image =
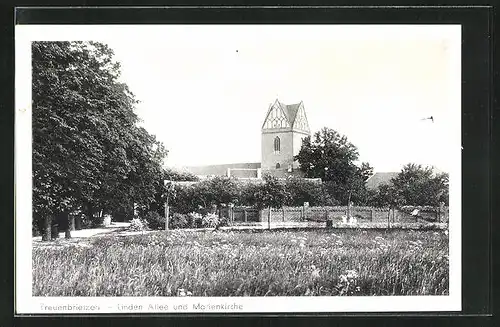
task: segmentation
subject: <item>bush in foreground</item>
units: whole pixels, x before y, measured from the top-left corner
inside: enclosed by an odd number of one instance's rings
[[[164,229],[165,227],[165,218],[161,216],[158,212],[154,211],[150,211],[145,214],[144,219],[147,223],[148,227],[153,230]]]
[[[161,232],[124,237],[104,237],[93,239],[90,247],[69,246],[65,248],[37,247],[33,248],[33,296],[175,296],[180,288],[195,296],[255,296],[394,295],[448,295],[449,264],[448,259],[448,234],[442,231],[386,230],[345,230],[211,232],[175,230],[167,234]]]

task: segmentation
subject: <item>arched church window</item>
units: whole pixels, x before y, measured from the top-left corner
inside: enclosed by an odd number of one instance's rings
[[[280,151],[280,139],[279,137],[275,137],[274,142],[274,151],[275,153],[279,153]]]
[[[276,169],[279,169],[280,167],[280,163],[276,163]]]

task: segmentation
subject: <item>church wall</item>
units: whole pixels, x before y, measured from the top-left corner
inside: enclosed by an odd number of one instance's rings
[[[287,178],[291,176],[296,177],[304,177],[304,176],[303,172],[298,169],[294,169],[291,173],[286,169],[271,169],[267,170],[262,170],[262,176],[268,175],[268,174],[278,178]]]
[[[295,156],[299,154],[302,144],[302,139],[308,136],[308,134],[298,132],[294,132],[293,135],[293,156]],[[293,168],[296,169],[300,166],[299,165],[297,161],[294,161]]]
[[[276,163],[279,163],[281,168],[288,168],[288,164],[292,164],[293,160],[293,132],[262,132],[262,145],[261,143],[262,158],[261,167],[263,170],[274,169],[276,168]],[[274,140],[276,136],[280,137],[280,153],[274,153]]]

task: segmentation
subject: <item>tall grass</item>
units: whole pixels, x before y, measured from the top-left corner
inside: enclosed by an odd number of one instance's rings
[[[448,295],[449,264],[448,259],[448,237],[441,231],[388,230],[320,230],[298,231],[220,231],[216,232],[180,231],[159,232],[143,235],[87,239],[90,244],[80,243],[69,243],[59,247],[38,245],[33,248],[33,296],[172,296],[186,294],[196,296],[279,296],[328,295]]]

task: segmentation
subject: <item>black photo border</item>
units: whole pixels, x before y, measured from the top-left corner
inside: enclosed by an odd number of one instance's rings
[[[2,161],[1,179],[2,241],[1,253],[8,264],[2,264],[0,284],[2,317],[13,322],[5,325],[19,326],[38,325],[42,322],[52,325],[93,324],[96,317],[106,317],[109,322],[122,325],[137,324],[136,318],[147,318],[147,323],[154,326],[196,322],[209,323],[222,318],[232,324],[249,323],[253,325],[278,318],[280,324],[288,324],[293,317],[293,323],[308,324],[313,321],[331,323],[334,316],[336,323],[345,323],[354,320],[359,324],[373,325],[382,317],[386,323],[406,324],[411,317],[418,317],[419,323],[428,324],[431,316],[449,322],[460,317],[474,325],[487,323],[492,312],[492,204],[492,180],[494,176],[491,161],[493,138],[493,27],[494,7],[485,5],[477,6],[446,6],[384,7],[366,6],[330,7],[324,6],[264,7],[227,7],[201,6],[178,7],[85,7],[76,8],[62,7],[9,7],[1,12],[0,20],[3,34],[1,52],[1,86],[0,137],[5,154]],[[261,24],[462,24],[462,269],[462,312],[362,313],[345,314],[341,313],[211,314],[114,314],[82,315],[73,314],[43,315],[14,315],[14,304],[14,164],[14,24]]]

